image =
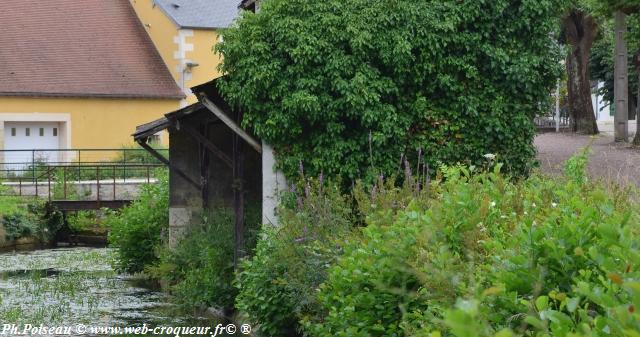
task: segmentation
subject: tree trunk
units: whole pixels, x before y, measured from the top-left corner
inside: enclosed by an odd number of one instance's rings
[[[568,106],[570,115],[572,118],[572,128],[574,132],[586,134],[598,134],[598,129],[592,104],[591,95],[590,75],[589,66],[589,57],[591,48],[597,33],[597,27],[593,17],[578,9],[573,9],[565,18],[563,22],[567,41],[570,46],[570,50],[568,54],[566,63],[568,79],[567,83],[568,89]]]
[[[637,147],[640,146],[640,51],[638,51],[635,56],[635,65],[636,73],[639,79],[638,86],[636,103],[636,131],[633,142],[633,145]]]
[[[614,77],[614,91],[615,113],[614,120],[615,142],[628,142],[628,111],[629,107],[628,76],[628,52],[625,38],[626,28],[626,14],[619,10],[615,14],[615,54]]]

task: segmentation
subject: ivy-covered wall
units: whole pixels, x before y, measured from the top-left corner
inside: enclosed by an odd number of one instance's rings
[[[335,0],[317,1],[295,0],[266,0],[258,14],[244,13],[237,26],[224,32],[223,42],[216,47],[224,56],[222,71],[228,75],[219,87],[228,101],[243,107],[245,114],[244,125],[253,129],[256,135],[273,145],[284,173],[290,177],[297,177],[301,161],[307,174],[338,176],[345,182],[379,173],[390,174],[397,172],[401,156],[415,157],[420,149],[429,164],[462,162],[480,164],[487,153],[497,154],[508,170],[518,174],[526,174],[532,166],[535,151],[532,142],[535,132],[532,117],[542,110],[559,74],[560,55],[552,32],[557,24],[557,0],[373,0]]]

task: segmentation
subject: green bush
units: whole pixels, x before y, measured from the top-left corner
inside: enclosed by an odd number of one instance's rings
[[[415,330],[414,321],[419,325],[434,326],[441,310],[452,305],[457,297],[465,293],[473,286],[474,266],[486,260],[485,247],[479,243],[492,233],[501,237],[505,225],[496,214],[496,206],[502,198],[508,198],[512,193],[512,187],[499,173],[499,164],[491,173],[477,174],[465,168],[444,168],[440,179],[433,182],[428,192],[418,196],[403,209],[390,212],[388,208],[377,211],[367,218],[368,226],[363,229],[363,239],[347,247],[336,265],[331,268],[327,282],[321,288],[319,299],[325,311],[324,316],[319,322],[307,322],[306,327],[314,336],[400,336]],[[438,193],[428,200],[430,193]],[[382,218],[389,222],[382,222],[377,218]]]
[[[168,227],[169,220],[168,215],[169,198],[168,175],[165,169],[157,173],[158,183],[143,185],[139,197],[130,205],[121,210],[110,213],[104,220],[105,225],[111,228],[108,241],[119,250],[117,268],[124,271],[133,272],[143,271],[145,266],[151,265],[157,261],[156,247],[162,242],[162,234]]]
[[[227,208],[218,208],[208,212],[208,216],[204,217],[201,225],[192,227],[177,244],[175,248],[162,247],[159,262],[147,270],[151,276],[162,281],[168,286],[178,304],[186,309],[202,307],[233,308],[235,297],[238,290],[233,286],[234,276],[234,250],[235,246],[234,229],[235,220],[232,210]],[[246,215],[245,242],[250,253],[255,246],[255,238],[260,218],[259,208],[249,204],[246,208]]]
[[[63,213],[45,201],[39,200],[31,203],[27,206],[29,213],[34,216],[36,220],[36,224],[38,228],[37,235],[41,241],[41,242],[46,244],[54,242],[58,233],[64,230],[66,225]]]
[[[96,229],[102,226],[102,220],[96,212],[90,211],[78,211],[74,214],[68,214],[66,219],[68,223],[69,228],[72,232],[77,233],[88,230],[92,229]]]
[[[13,214],[3,215],[0,224],[4,227],[5,231],[5,239],[10,241],[18,239],[24,237],[32,236],[36,235],[38,227],[35,218],[27,214],[19,213],[11,213]]]
[[[42,244],[48,244],[55,240],[56,234],[64,227],[64,221],[62,213],[51,207],[45,202],[36,200],[28,204],[23,205],[19,211],[0,216],[0,224],[5,230],[5,240],[13,240],[25,237],[32,236],[38,238]]]
[[[629,191],[608,189],[585,181],[581,156],[572,159],[575,164],[567,164],[567,179],[547,178],[535,175],[522,182],[510,181],[498,173],[498,166],[492,172],[476,173],[462,167],[444,168],[441,177],[433,183],[428,201],[417,199],[402,210],[385,213],[384,222],[378,221],[379,216],[368,217],[369,226],[363,229],[363,238],[346,247],[345,252],[330,269],[328,278],[320,288],[318,297],[324,311],[318,320],[305,322],[306,331],[312,336],[438,336],[442,333],[461,337],[484,336],[571,336],[630,335],[640,318],[635,312],[635,305],[640,263],[636,239],[640,229],[636,200]]]
[[[303,161],[309,174],[342,178],[346,185],[379,170],[387,176],[396,173],[398,160],[402,154],[411,156],[423,148],[424,157],[434,168],[438,162],[480,164],[487,153],[499,154],[510,172],[528,174],[535,156],[533,117],[546,110],[544,106],[560,72],[560,51],[552,39],[557,23],[558,0],[491,0],[400,0],[394,1],[348,0],[273,0],[264,2],[258,14],[245,13],[232,28],[222,32],[224,39],[216,48],[224,56],[221,71],[227,75],[220,80],[220,90],[227,101],[244,109],[244,125],[253,129],[256,135],[273,145],[284,173],[291,179],[297,176],[299,162]]]
[[[263,225],[254,257],[245,261],[238,276],[237,283],[239,294],[236,300],[236,305],[239,310],[248,316],[248,320],[254,324],[262,336],[293,336],[300,330],[299,321],[316,315],[318,306],[316,298],[317,288],[326,279],[326,270],[340,253],[343,241],[351,231],[353,219],[350,205],[336,186],[316,181],[307,181],[298,185],[297,192],[290,194],[286,199],[290,201],[291,208],[281,208],[280,213],[280,226]]]

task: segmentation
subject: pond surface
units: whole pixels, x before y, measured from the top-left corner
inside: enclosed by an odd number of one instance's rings
[[[196,318],[177,315],[166,294],[142,287],[132,277],[117,274],[112,267],[117,251],[109,248],[62,248],[28,252],[8,253],[0,253],[0,336],[20,335],[2,329],[8,324],[16,324],[21,332],[25,325],[53,327],[74,327],[73,336],[93,336],[110,334],[87,331],[83,333],[75,331],[79,323],[87,327],[139,327],[146,323],[149,327],[160,326],[210,326],[214,323],[204,318]],[[52,336],[65,335],[54,333],[45,335]]]

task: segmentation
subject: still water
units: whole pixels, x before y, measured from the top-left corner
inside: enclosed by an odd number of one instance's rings
[[[109,248],[88,248],[78,247],[0,254],[0,336],[19,335],[3,329],[7,324],[16,325],[21,333],[25,325],[53,327],[73,327],[73,336],[89,336],[106,335],[103,333],[77,332],[78,324],[87,327],[133,327],[145,324],[151,327],[158,326],[210,326],[215,323],[205,318],[180,316],[170,304],[166,294],[148,289],[138,284],[133,277],[117,274],[112,267],[117,251]],[[48,336],[56,336],[64,334],[53,333]]]

